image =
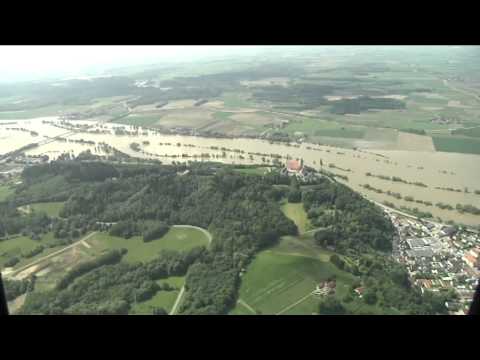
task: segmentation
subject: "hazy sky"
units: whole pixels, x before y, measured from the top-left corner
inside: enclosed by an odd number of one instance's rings
[[[74,76],[81,75],[92,69],[115,67],[126,65],[145,64],[159,62],[166,60],[186,61],[209,56],[222,55],[228,53],[235,53],[241,51],[258,51],[259,47],[247,46],[102,46],[0,46],[0,81],[28,80],[54,76]]]

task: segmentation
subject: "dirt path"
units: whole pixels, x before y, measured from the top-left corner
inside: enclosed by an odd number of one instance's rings
[[[283,313],[296,306],[307,299],[312,295],[310,292],[309,294],[302,298],[296,302],[286,307],[276,314],[277,315],[281,315]]]
[[[27,293],[24,294],[19,296],[13,300],[9,302],[8,303],[8,307],[9,313],[13,315],[21,308],[24,303],[26,299]]]
[[[208,240],[209,245],[211,244],[212,238],[213,240],[211,233],[206,230],[200,227],[189,225],[174,225],[171,227],[178,228],[189,228],[196,229],[200,231],[206,235]]]
[[[86,240],[96,234],[98,232],[93,232],[76,242],[63,248],[43,257],[38,259],[31,263],[23,266],[5,275],[6,278],[14,278],[30,268],[37,265],[42,262],[48,259],[58,255],[80,244],[85,244],[85,240]]]
[[[185,290],[185,286],[182,286],[182,287],[172,308],[169,315],[175,315],[177,311],[177,309],[183,296]]]
[[[249,310],[252,314],[257,314],[257,312],[248,304],[244,301],[244,300],[240,299],[236,302],[239,304],[243,306]]]

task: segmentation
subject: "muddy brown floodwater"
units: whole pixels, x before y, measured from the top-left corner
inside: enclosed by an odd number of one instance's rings
[[[133,157],[158,159],[165,163],[176,161],[202,161],[201,154],[209,154],[210,158],[202,159],[237,164],[270,164],[273,158],[268,154],[277,154],[282,156],[281,162],[287,157],[303,159],[306,165],[319,169],[321,159],[324,168],[334,173],[348,176],[349,181],[345,183],[369,198],[380,202],[389,201],[399,206],[415,207],[423,211],[428,211],[444,220],[452,220],[470,225],[480,225],[480,215],[461,214],[456,211],[442,210],[436,207],[396,199],[390,196],[366,190],[360,185],[369,184],[375,188],[400,193],[403,197],[410,196],[417,200],[446,203],[454,207],[458,204],[470,204],[480,208],[480,195],[474,194],[474,190],[480,190],[480,155],[424,151],[378,150],[371,148],[361,150],[355,150],[305,143],[293,146],[256,139],[222,139],[160,134],[152,130],[140,129],[139,135],[114,135],[113,127],[122,127],[131,132],[133,127],[107,123],[98,124],[92,121],[75,121],[75,123],[90,124],[93,129],[102,127],[110,131],[110,134],[76,133],[66,137],[70,140],[85,140],[94,141],[96,145],[54,141],[28,151],[32,155],[47,154],[53,160],[66,151],[76,155],[88,149],[97,154],[101,154],[96,147],[101,141]],[[17,125],[0,125],[0,154],[6,153],[32,142],[38,142],[64,133],[68,131],[42,122],[45,120],[59,122],[56,118],[40,118],[28,120],[17,121]],[[376,175],[397,176],[409,182],[421,182],[429,186],[425,188],[399,182],[394,182],[366,176],[366,171]],[[38,132],[39,136],[33,137],[29,133],[5,129],[8,127],[21,127]],[[140,144],[141,152],[133,151],[129,145],[134,142]],[[436,189],[435,187],[462,189],[462,193]],[[334,164],[337,168],[330,168],[328,164]],[[465,187],[470,192],[464,193]]]

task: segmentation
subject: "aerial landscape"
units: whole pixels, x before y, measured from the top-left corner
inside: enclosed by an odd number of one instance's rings
[[[161,59],[162,47],[158,45],[158,58],[140,63],[100,67],[72,75],[53,75],[21,80],[0,80],[0,267],[10,314],[225,315],[459,315],[468,313],[480,273],[480,46],[278,46],[229,49],[219,46],[203,57],[193,57],[194,49],[185,48],[177,58]]]

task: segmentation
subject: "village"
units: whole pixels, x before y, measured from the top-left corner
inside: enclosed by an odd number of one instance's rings
[[[413,218],[401,215],[392,210],[384,209],[396,228],[399,236],[394,242],[393,256],[398,261],[406,265],[412,282],[420,287],[423,293],[426,289],[434,292],[443,291],[449,291],[455,293],[456,301],[445,304],[451,314],[461,315],[466,314],[472,301],[480,274],[480,235],[472,230]]]

